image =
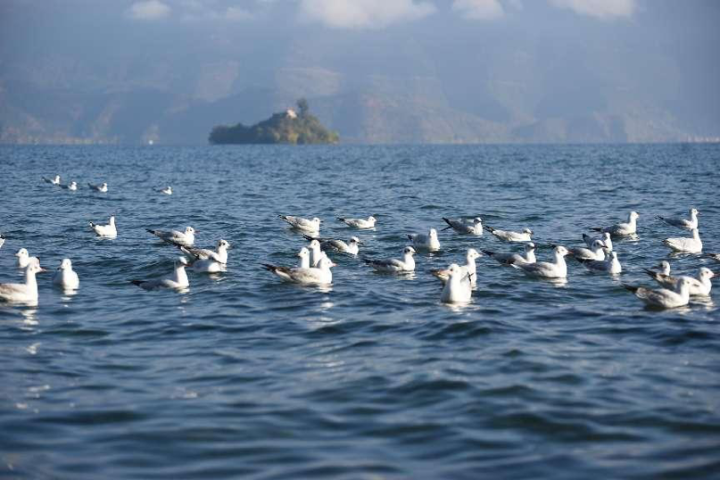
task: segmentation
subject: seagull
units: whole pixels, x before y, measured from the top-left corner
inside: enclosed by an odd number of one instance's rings
[[[437,231],[432,227],[427,234],[411,234],[407,237],[412,241],[414,249],[421,250],[426,250],[430,252],[435,252],[440,250],[440,243],[438,239]]]
[[[1,234],[0,235],[0,248],[2,248],[2,247],[5,242],[6,238]]]
[[[279,215],[280,218],[288,223],[292,228],[303,231],[316,234],[319,233],[320,226],[321,220],[316,217],[310,219],[294,216]]]
[[[60,185],[60,175],[55,175],[55,177],[51,179],[49,178],[43,177],[43,179],[46,183],[50,183],[54,185]]]
[[[191,262],[189,266],[196,272],[205,273],[215,273],[225,271],[228,258],[228,254],[227,250],[230,248],[230,244],[226,240],[220,239],[217,244],[216,251],[205,249],[197,249],[181,246],[177,247],[190,258]]]
[[[689,294],[692,296],[709,296],[712,288],[711,279],[717,275],[707,267],[700,267],[697,278],[686,276],[673,277],[668,274],[659,273],[651,270],[645,270],[647,274],[662,286],[666,288],[677,289],[680,279],[687,279],[689,286]]]
[[[452,263],[449,268],[449,279],[445,284],[441,296],[441,302],[446,303],[466,303],[470,302],[472,294],[472,278],[474,274],[469,273],[462,267]]]
[[[62,260],[62,262],[53,277],[53,284],[62,288],[65,290],[75,290],[79,288],[79,278],[76,272],[72,268],[72,263],[70,259],[66,258]]]
[[[108,238],[117,238],[117,231],[115,223],[115,217],[114,215],[109,218],[109,225],[101,225],[90,222],[89,223],[91,227],[98,236]]]
[[[351,237],[348,242],[332,239],[324,239],[320,238],[316,239],[308,235],[304,235],[305,238],[310,241],[316,240],[320,242],[320,248],[327,250],[333,250],[341,253],[345,253],[356,256],[359,251],[359,246],[362,242],[355,236]]]
[[[656,266],[657,270],[650,270],[655,272],[666,276],[670,275],[671,267],[668,261],[663,260]]]
[[[601,260],[594,260],[579,258],[575,258],[591,271],[606,272],[612,275],[616,275],[622,273],[622,268],[617,256],[617,252],[613,251],[614,252],[609,252],[608,256]]]
[[[173,193],[172,188],[171,186],[167,186],[166,188],[159,190],[159,192],[164,194],[167,195],[172,195]]]
[[[195,238],[195,231],[192,226],[187,226],[184,232],[182,232],[175,230],[169,231],[153,230],[147,229],[148,232],[156,236],[165,242],[178,246],[191,247],[193,246]]]
[[[108,185],[107,183],[103,183],[100,185],[96,185],[88,183],[89,187],[93,190],[104,193],[108,192]]]
[[[77,182],[73,181],[68,185],[60,185],[61,188],[72,191],[76,191],[78,187],[77,186]]]
[[[302,247],[298,254],[299,259],[300,257],[299,268],[310,268],[310,252],[307,247]]]
[[[482,256],[477,250],[471,248],[467,250],[466,259],[466,264],[458,267],[466,272],[470,277],[470,282],[474,285],[476,281],[476,259]],[[431,274],[438,278],[444,283],[446,283],[450,277],[450,268],[447,269],[431,270]]]
[[[602,241],[608,252],[613,251],[613,244],[610,233],[605,232],[599,237],[593,237],[587,234],[583,234],[583,239],[588,248],[592,248],[594,241],[598,240]]]
[[[595,240],[592,244],[592,249],[584,248],[573,248],[569,249],[569,255],[574,257],[578,260],[588,260],[601,261],[605,260],[605,251],[604,253],[605,246],[604,242],[600,240]]]
[[[403,251],[403,259],[401,260],[396,259],[380,260],[364,259],[364,261],[378,272],[389,273],[407,273],[415,271],[415,262],[413,256],[416,252],[414,248],[410,246],[406,246]]]
[[[499,230],[489,226],[485,226],[485,228],[494,235],[501,240],[509,242],[530,242],[533,232],[528,228],[523,229],[522,232],[509,231]]]
[[[366,219],[358,218],[351,218],[337,217],[337,219],[352,228],[361,229],[371,229],[375,227],[376,219],[374,216],[370,216]]]
[[[323,258],[327,258],[327,255],[321,249],[321,245],[319,241],[315,239],[312,239],[308,247],[310,253],[309,257],[310,267],[318,267],[319,261]]]
[[[592,230],[610,234],[614,236],[630,236],[636,234],[637,226],[636,222],[639,217],[638,213],[632,210],[629,214],[627,222],[619,223],[609,227],[593,227]]]
[[[146,290],[152,290],[165,288],[179,290],[189,287],[189,281],[185,269],[188,264],[186,257],[178,257],[175,264],[173,273],[165,277],[151,280],[131,280],[132,283]]]
[[[40,265],[39,260],[35,259],[27,265],[25,269],[25,283],[10,283],[0,284],[0,300],[11,303],[15,302],[24,303],[36,303],[38,299],[38,288],[36,278],[36,274],[46,272]]]
[[[337,266],[328,258],[326,257],[321,259],[317,267],[309,268],[295,268],[281,267],[269,264],[263,264],[264,267],[285,281],[306,285],[328,285],[332,283],[332,273],[330,268]]]
[[[666,246],[677,252],[692,253],[702,253],[702,242],[699,236],[699,231],[696,229],[692,229],[692,237],[690,238],[685,237],[675,238],[666,238],[663,242]]]
[[[534,243],[530,242],[525,244],[524,251],[525,249],[525,257],[517,253],[498,253],[486,250],[482,250],[482,252],[504,265],[511,265],[516,263],[529,264],[536,263],[535,251],[536,247]]]
[[[687,278],[680,278],[675,290],[665,289],[665,288],[654,290],[641,287],[626,285],[622,285],[628,290],[632,292],[650,307],[665,309],[675,308],[687,305],[690,297],[689,293],[690,289],[690,284]]]
[[[27,267],[30,263],[37,262],[39,265],[39,259],[36,257],[30,257],[27,249],[21,247],[15,255],[17,258],[17,262],[18,268],[23,269]]]
[[[457,220],[450,219],[443,217],[443,220],[449,225],[443,230],[451,228],[458,233],[463,234],[470,234],[478,236],[483,236],[483,230],[482,219],[479,217],[475,217],[472,222],[472,224],[469,224],[461,219]]]
[[[668,224],[681,229],[690,230],[697,229],[699,225],[698,218],[699,212],[695,207],[689,210],[690,219],[679,217],[666,217],[658,216],[658,218]]]
[[[553,251],[554,255],[554,262],[538,262],[530,264],[516,263],[512,264],[513,267],[523,270],[527,274],[531,276],[552,279],[563,278],[567,278],[567,266],[564,258],[569,252],[564,246],[556,246]]]

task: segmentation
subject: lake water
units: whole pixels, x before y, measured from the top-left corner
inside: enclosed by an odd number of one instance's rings
[[[9,238],[0,251],[0,282],[20,281],[13,254],[23,246],[53,271],[68,256],[82,279],[79,293],[69,297],[51,287],[51,275],[40,276],[38,307],[0,306],[0,477],[21,479],[182,478],[476,479],[481,478],[717,478],[720,464],[720,290],[677,311],[648,311],[621,283],[653,285],[643,271],[669,255],[661,239],[687,234],[660,222],[655,215],[685,215],[691,206],[698,208],[705,251],[720,251],[720,147],[716,145],[625,146],[201,147],[0,147],[0,231]],[[490,236],[466,237],[443,230],[441,253],[417,255],[417,274],[405,277],[375,274],[358,259],[338,256],[331,290],[287,285],[261,267],[262,262],[291,265],[305,241],[277,218],[278,214],[321,216],[323,237],[361,237],[368,257],[398,257],[409,233],[444,227],[441,216],[481,216],[488,225],[506,229],[533,228],[538,243],[577,246],[587,228],[623,220],[631,209],[640,212],[638,240],[615,243],[625,270],[619,279],[590,273],[572,260],[566,285],[531,279],[486,257],[478,260],[479,281],[471,306],[453,309],[440,303],[440,285],[428,271],[463,259],[467,247],[504,251],[515,248]],[[227,273],[211,276],[190,273],[189,292],[143,291],[127,281],[169,273],[178,250],[160,243],[145,229],[182,229],[189,224],[198,231],[196,244],[210,247],[221,237],[233,243]],[[694,274],[702,264],[720,271],[720,265],[694,254],[670,258],[674,271]],[[376,231],[350,231],[334,217],[372,215],[379,216]],[[119,238],[104,241],[93,236],[87,222],[105,223],[115,213]],[[82,189],[72,193],[42,182],[41,177],[57,175],[80,182]],[[86,182],[109,182],[109,194],[91,193]],[[176,194],[166,197],[155,190],[171,184]],[[549,259],[550,250],[542,247],[537,256]]]

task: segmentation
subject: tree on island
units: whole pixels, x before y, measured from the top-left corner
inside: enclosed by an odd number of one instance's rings
[[[245,126],[241,123],[231,126],[217,126],[213,128],[209,136],[209,143],[214,144],[332,144],[340,141],[337,133],[329,130],[322,125],[318,118],[309,113],[309,105],[306,99],[302,98],[297,101],[297,106],[299,110],[299,115],[295,116],[288,111],[274,114],[268,119],[251,126]]]

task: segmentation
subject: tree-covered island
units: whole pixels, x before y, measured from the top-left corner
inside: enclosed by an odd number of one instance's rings
[[[209,143],[214,144],[332,144],[340,141],[337,133],[326,128],[322,125],[318,118],[309,113],[309,105],[305,99],[300,99],[297,103],[298,111],[289,109],[284,112],[276,113],[266,120],[251,126],[246,126],[241,123],[231,126],[215,126],[209,136]]]

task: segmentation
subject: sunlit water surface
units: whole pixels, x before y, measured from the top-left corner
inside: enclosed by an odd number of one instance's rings
[[[315,478],[467,479],[488,478],[712,478],[720,469],[720,292],[677,311],[648,311],[621,283],[652,285],[643,271],[669,255],[662,238],[687,235],[660,222],[655,215],[684,214],[692,206],[699,208],[706,251],[720,251],[720,149],[716,146],[634,146],[203,147],[199,148],[45,147],[0,147],[0,231],[9,238],[0,251],[0,282],[20,281],[13,254],[23,246],[53,271],[68,256],[82,279],[80,291],[72,297],[51,288],[49,275],[41,276],[38,307],[0,306],[0,477],[88,479],[107,478]],[[486,257],[478,260],[479,280],[471,306],[452,309],[440,303],[440,285],[428,271],[462,259],[468,247],[504,251],[513,248],[487,235],[472,238],[441,231],[442,253],[418,256],[417,274],[403,278],[375,274],[358,259],[337,256],[333,287],[322,290],[284,284],[260,266],[262,262],[291,265],[305,240],[285,227],[278,213],[322,217],[322,236],[345,238],[357,233],[371,257],[398,257],[409,233],[444,227],[441,216],[481,216],[488,225],[509,229],[532,228],[539,244],[559,243],[576,246],[586,228],[621,221],[631,209],[641,213],[638,239],[615,244],[625,271],[618,279],[591,273],[572,261],[567,285],[531,279]],[[199,246],[212,246],[221,237],[233,243],[227,273],[211,276],[191,273],[189,292],[144,292],[127,281],[167,274],[179,252],[158,242],[145,229],[179,229],[195,226]],[[87,224],[116,214],[119,234],[116,240],[96,239]],[[335,220],[336,216],[370,216],[378,215],[377,230],[354,232]],[[694,274],[701,265],[720,267],[695,254],[671,258],[674,271]],[[76,193],[40,181],[57,173],[82,185]],[[109,182],[109,194],[91,193],[86,182]],[[155,191],[167,185],[175,189],[171,197]]]

